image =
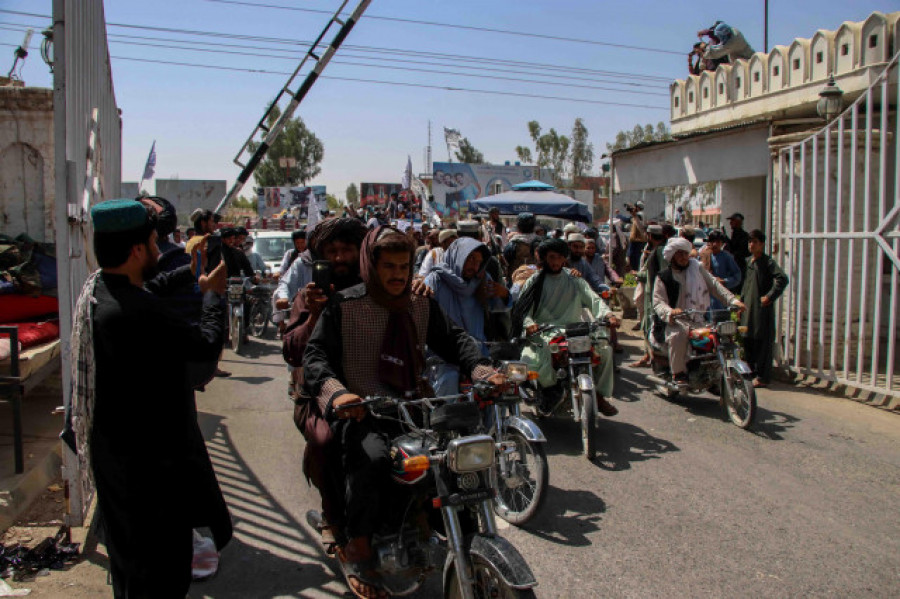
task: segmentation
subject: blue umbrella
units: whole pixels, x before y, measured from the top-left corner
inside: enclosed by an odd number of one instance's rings
[[[475,200],[469,202],[469,211],[477,213],[487,213],[493,208],[499,209],[500,213],[506,215],[517,215],[523,212],[530,212],[534,214],[584,222],[590,222],[591,218],[590,212],[587,206],[565,195],[551,191],[553,187],[537,181],[545,187],[543,191],[526,190],[505,192]],[[519,185],[528,185],[535,182],[529,182]]]
[[[531,180],[526,182],[520,183],[512,186],[512,190],[517,191],[527,191],[532,190],[536,191],[551,190],[555,190],[554,186],[539,180]]]

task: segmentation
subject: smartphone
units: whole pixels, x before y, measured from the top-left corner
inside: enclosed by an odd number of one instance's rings
[[[331,289],[331,263],[326,260],[316,260],[313,265],[313,283],[327,295],[330,295]]]

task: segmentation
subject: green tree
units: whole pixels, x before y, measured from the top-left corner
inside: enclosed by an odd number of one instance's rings
[[[324,145],[314,133],[307,129],[300,116],[289,120],[278,137],[269,149],[265,157],[260,163],[254,174],[258,187],[304,185],[321,172],[320,164],[324,156]],[[282,112],[275,105],[267,120],[269,127],[274,125]],[[283,157],[296,159],[296,167],[286,168],[279,166],[279,159]],[[259,146],[259,142],[251,142],[249,149],[254,152]]]
[[[345,193],[347,202],[349,206],[354,206],[358,205],[359,197],[359,191],[355,183],[351,183],[347,188]]]
[[[535,145],[537,158],[536,163],[539,179],[543,169],[549,168],[553,169],[554,184],[560,188],[565,182],[568,162],[570,141],[568,137],[558,134],[552,127],[547,133],[543,133],[540,124],[536,121],[530,121],[527,125],[531,138]]]
[[[456,158],[460,163],[479,164],[484,164],[485,160],[483,154],[472,145],[467,138],[462,138],[459,145],[459,149],[455,153]]]
[[[588,174],[592,167],[594,157],[593,146],[588,140],[588,131],[581,118],[576,118],[571,137],[571,151],[570,155],[571,173],[573,180],[584,176]]]
[[[519,161],[525,164],[529,164],[533,162],[532,154],[530,148],[523,146],[517,146],[515,149],[516,154]]]
[[[625,149],[647,142],[664,141],[672,139],[671,133],[664,122],[659,122],[656,126],[655,131],[652,125],[648,124],[642,127],[641,125],[635,125],[631,131],[618,131],[614,143],[606,143],[608,153]]]
[[[326,194],[326,205],[328,210],[337,212],[341,208],[342,204],[334,195],[330,194]]]

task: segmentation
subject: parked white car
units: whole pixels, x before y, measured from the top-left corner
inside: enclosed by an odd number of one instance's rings
[[[253,251],[257,252],[261,256],[267,267],[274,274],[278,274],[283,257],[286,251],[293,248],[292,231],[279,231],[256,230],[250,233],[254,239]]]

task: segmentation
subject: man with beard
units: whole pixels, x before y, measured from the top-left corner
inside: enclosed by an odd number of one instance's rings
[[[486,244],[469,237],[461,237],[447,249],[441,263],[434,268],[424,281],[425,285],[433,291],[434,297],[453,322],[462,328],[481,344],[482,355],[489,356],[486,343],[489,339],[490,311],[501,311],[508,307],[509,292],[505,286],[495,280],[485,270],[491,256]],[[459,369],[451,364],[441,363],[433,367],[429,373],[432,385],[437,395],[459,394]]]
[[[702,323],[709,308],[711,295],[724,304],[743,310],[744,305],[738,300],[690,255],[693,244],[682,237],[673,237],[666,242],[663,256],[670,266],[657,275],[652,292],[654,313],[666,324],[665,337],[669,358],[669,364],[675,384],[686,385],[688,381],[686,370],[690,322]],[[699,314],[682,319],[676,318],[687,310],[698,310]]]
[[[747,260],[750,256],[749,243],[750,239],[748,233],[743,229],[744,218],[743,214],[737,212],[728,217],[729,223],[732,229],[731,237],[726,242],[726,249],[733,255],[736,262],[741,271],[742,281],[746,271],[747,265]]]
[[[307,345],[303,363],[305,392],[316,409],[333,426],[335,446],[330,468],[343,469],[332,473],[345,492],[343,505],[325,517],[338,536],[338,556],[353,592],[358,596],[377,597],[386,595],[367,567],[372,558],[370,538],[377,528],[385,502],[391,464],[389,439],[401,429],[396,422],[373,419],[362,407],[353,407],[365,396],[417,397],[431,394],[422,380],[426,362],[421,349],[426,345],[445,361],[459,365],[462,372],[476,380],[486,379],[501,385],[506,378],[494,372],[472,338],[452,322],[433,299],[411,294],[413,246],[408,237],[391,227],[380,227],[368,233],[360,250],[360,274],[364,282],[336,293],[322,313]]]
[[[341,522],[343,506],[341,467],[337,453],[333,447],[333,430],[316,401],[302,392],[303,374],[303,354],[330,295],[362,282],[359,273],[359,249],[368,229],[358,218],[338,218],[319,223],[310,234],[308,252],[312,260],[327,260],[331,265],[333,288],[326,291],[319,288],[311,281],[295,296],[290,316],[283,339],[283,356],[291,369],[291,392],[295,402],[294,421],[306,441],[303,459],[303,472],[320,492],[324,519],[330,523]],[[321,531],[326,546],[333,546],[339,536],[330,524]]]
[[[604,284],[602,280],[585,259],[585,254],[586,238],[580,233],[568,233],[567,240],[569,251],[568,267],[573,270],[578,271],[582,277],[588,284],[595,293],[600,294],[609,290],[608,286]]]
[[[215,269],[210,277],[200,276],[205,293],[200,324],[193,327],[155,296],[193,279],[190,264],[155,278],[159,256],[155,211],[131,199],[105,201],[93,207],[94,249],[100,268],[84,284],[74,315],[72,346],[74,365],[72,419],[76,443],[89,462],[97,489],[98,512],[109,557],[114,597],[119,598],[142,597],[184,597],[190,585],[193,549],[192,528],[211,527],[218,549],[231,538],[231,522],[200,431],[186,367],[189,360],[215,360],[223,343],[224,315],[220,300],[225,288],[224,268]]]
[[[603,300],[592,291],[584,279],[574,277],[564,270],[570,249],[565,241],[552,239],[543,242],[537,247],[543,269],[526,281],[513,310],[513,326],[515,335],[523,326],[528,335],[534,336],[540,325],[550,324],[562,326],[582,320],[582,311],[586,308],[597,321],[608,317],[611,326],[617,327],[619,323]],[[551,412],[562,392],[558,386],[549,348],[549,341],[556,332],[550,329],[535,339],[538,343],[526,345],[521,358],[529,364],[529,370],[536,370],[539,375],[538,382],[544,390],[544,404],[538,408],[545,412]],[[614,374],[612,349],[607,345],[602,349],[596,348],[601,355],[602,366],[593,370],[598,411],[607,416],[614,416],[619,411],[606,400],[613,394]]]

